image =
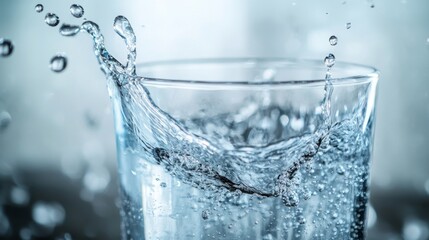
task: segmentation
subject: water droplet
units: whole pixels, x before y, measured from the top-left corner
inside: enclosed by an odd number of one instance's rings
[[[166,186],[168,185],[164,182],[163,182],[159,184],[161,185],[160,186],[164,188],[168,187]]]
[[[19,232],[19,234],[22,240],[31,240],[33,233],[31,229],[29,228],[22,228]]]
[[[425,190],[428,195],[429,195],[429,180],[428,178],[425,182],[424,187]]]
[[[63,24],[60,28],[60,34],[64,36],[74,36],[80,32],[80,26],[75,25]]]
[[[3,111],[1,112],[0,113],[0,132],[3,132],[10,124],[12,119],[10,114],[8,112],[4,111]]]
[[[371,204],[369,204],[368,209],[368,213],[367,228],[371,228],[376,224],[377,220],[377,214],[375,210]]]
[[[334,66],[335,62],[335,57],[334,55],[330,53],[329,55],[325,57],[324,62],[327,67],[330,68],[333,66]]]
[[[85,187],[88,191],[96,193],[101,192],[106,189],[110,181],[110,175],[108,171],[105,167],[96,167],[98,168],[91,169],[86,173],[83,179],[83,183]]]
[[[369,7],[374,8],[375,6],[375,4],[371,4],[371,6]]]
[[[202,216],[201,214],[203,220],[207,220],[209,217],[209,211],[207,210],[203,210],[202,212]]]
[[[346,23],[346,29],[350,29],[351,27],[351,22],[347,22],[349,23]]]
[[[329,40],[330,45],[333,46],[337,45],[338,41],[337,37],[333,35],[333,36],[330,37]]]
[[[0,236],[3,236],[8,234],[10,230],[11,230],[9,221],[7,217],[2,211],[2,209],[0,209]]]
[[[35,7],[35,11],[39,13],[43,11],[44,10],[44,6],[41,4],[37,4]]]
[[[429,44],[429,38],[427,38],[426,41],[427,44]]]
[[[65,211],[63,207],[59,204],[57,203],[53,203],[37,202],[33,207],[32,212],[32,216],[34,221],[39,224],[49,228],[52,228],[60,224],[62,224],[65,218]]]
[[[2,57],[6,57],[11,55],[13,51],[13,45],[11,41],[6,39],[0,38],[0,54]]]
[[[337,169],[337,173],[340,175],[344,175],[345,173],[345,168],[343,166],[339,166]]]
[[[49,25],[50,26],[54,27],[58,25],[59,23],[59,18],[56,14],[52,13],[47,13],[45,17],[45,23]]]
[[[428,239],[429,235],[429,228],[426,223],[418,219],[410,219],[405,222],[403,229],[403,236],[404,240],[413,240]]]
[[[70,7],[70,11],[73,16],[77,18],[79,18],[83,16],[84,15],[84,11],[83,7],[77,4],[72,4]]]
[[[58,54],[53,57],[52,58],[50,62],[50,66],[51,70],[58,73],[63,71],[66,68],[67,64],[67,59],[64,54]]]
[[[29,194],[24,188],[18,187],[14,187],[11,191],[11,199],[14,204],[19,205],[24,205],[28,204],[29,200]]]

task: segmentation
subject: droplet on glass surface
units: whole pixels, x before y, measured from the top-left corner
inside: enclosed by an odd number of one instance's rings
[[[37,4],[35,7],[35,11],[39,13],[43,11],[44,10],[44,6],[41,4]]]
[[[59,18],[56,14],[52,13],[47,13],[45,17],[45,23],[49,25],[50,26],[54,27],[58,25],[59,23]]]
[[[77,18],[79,18],[83,16],[84,14],[84,8],[81,6],[77,4],[72,4],[70,7],[70,11],[73,16]]]
[[[330,37],[329,40],[330,45],[333,46],[337,45],[338,41],[338,38],[337,37],[333,35],[333,36]]]
[[[50,68],[53,72],[57,72],[57,73],[61,72],[66,69],[67,63],[67,59],[64,54],[58,54],[53,57],[52,58],[50,62]]]
[[[0,38],[0,55],[3,57],[7,57],[11,55],[13,51],[14,47],[12,42],[11,41],[6,39]]]
[[[325,57],[324,62],[324,63],[328,68],[332,68],[330,67],[334,66],[335,62],[335,57],[331,52],[329,55]]]
[[[202,213],[202,219],[207,220],[209,217],[209,211],[207,210],[203,210]]]

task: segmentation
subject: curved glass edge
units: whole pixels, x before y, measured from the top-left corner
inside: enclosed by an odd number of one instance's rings
[[[196,80],[188,80],[165,78],[157,78],[140,76],[137,78],[133,77],[134,81],[143,82],[144,85],[160,87],[172,87],[194,89],[228,89],[256,87],[259,88],[276,88],[283,87],[287,88],[304,87],[316,87],[325,85],[325,78],[313,79],[302,79],[281,81],[269,82],[243,81],[218,81]],[[244,64],[248,67],[252,65],[267,63],[298,64],[312,64],[315,66],[320,65],[320,60],[308,59],[269,58],[208,58],[206,59],[195,59],[173,60],[164,61],[144,62],[137,65],[137,69],[142,68],[147,68],[159,66],[193,64],[197,65],[210,64],[229,64],[233,63],[240,64]],[[363,84],[371,82],[378,81],[380,73],[376,68],[370,66],[359,64],[338,61],[337,64],[344,65],[344,67],[358,68],[365,69],[366,73],[337,78],[333,77],[331,81],[333,85],[352,85]]]

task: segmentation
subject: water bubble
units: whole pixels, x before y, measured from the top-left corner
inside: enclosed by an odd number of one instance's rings
[[[10,124],[12,119],[10,114],[6,111],[2,111],[1,113],[0,111],[0,133],[7,129],[7,128]]]
[[[67,59],[64,54],[58,54],[53,57],[52,58],[50,62],[50,69],[53,71],[58,73],[63,71],[66,68],[67,64]]]
[[[83,182],[86,189],[92,192],[96,193],[101,192],[106,189],[110,181],[110,175],[107,169],[103,167],[96,167],[98,168],[91,169],[86,173],[83,179]]]
[[[166,186],[168,185],[164,182],[163,182],[159,184],[161,185],[160,186],[164,188],[168,187]]]
[[[70,7],[70,11],[73,16],[77,18],[81,18],[84,14],[84,10],[83,7],[77,4],[72,4]]]
[[[21,229],[19,232],[19,234],[22,240],[31,240],[32,238],[33,233],[31,229],[26,227],[26,228]]]
[[[346,23],[346,29],[350,29],[351,27],[351,22],[347,22],[349,23]]]
[[[207,210],[203,210],[201,215],[202,217],[202,219],[207,220],[209,217],[209,211]]]
[[[344,175],[345,173],[345,168],[343,166],[339,166],[337,169],[337,173],[340,175]]]
[[[39,13],[43,11],[44,10],[44,6],[41,4],[37,4],[35,7],[35,11]]]
[[[333,35],[333,36],[330,37],[329,40],[330,45],[333,46],[337,45],[338,41],[337,37]]]
[[[371,6],[369,7],[374,8],[375,6],[375,4],[371,4]]]
[[[371,228],[376,224],[377,220],[377,214],[374,208],[371,204],[369,204],[368,209],[368,213],[367,228]]]
[[[404,240],[421,240],[428,239],[429,235],[429,228],[426,223],[420,220],[416,219],[412,219],[407,221],[406,221],[403,228],[403,232],[402,232]]]
[[[34,221],[39,224],[49,228],[52,228],[58,225],[62,224],[65,218],[65,211],[63,207],[59,204],[57,203],[53,203],[37,202],[33,207],[32,212],[32,216]]]
[[[4,213],[3,214],[1,207],[0,210],[0,236],[7,235],[10,229],[10,224],[8,219]]]
[[[325,57],[324,62],[327,67],[330,68],[333,66],[334,66],[335,62],[335,57],[331,52],[329,55]]]
[[[75,25],[63,24],[60,28],[60,34],[64,36],[74,36],[79,33],[80,29],[80,26]]]
[[[7,57],[11,55],[13,51],[14,47],[12,42],[11,41],[6,39],[0,38],[0,55],[3,57]]]
[[[45,23],[49,25],[50,26],[54,27],[58,25],[59,23],[59,18],[56,14],[52,13],[47,13],[45,17]]]
[[[14,187],[11,191],[11,199],[14,204],[19,205],[24,205],[28,204],[30,197],[28,192],[24,188],[18,187]]]
[[[425,182],[424,187],[425,190],[428,195],[429,195],[429,180],[428,178]]]

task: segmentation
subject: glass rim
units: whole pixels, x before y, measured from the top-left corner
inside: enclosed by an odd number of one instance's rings
[[[142,81],[145,85],[162,86],[233,86],[248,87],[257,86],[261,87],[268,86],[316,86],[325,85],[326,80],[323,75],[319,78],[311,79],[298,79],[275,81],[254,81],[250,80],[240,81],[221,81],[199,80],[193,80],[166,78],[139,76],[138,81]],[[209,64],[244,64],[248,66],[256,65],[259,63],[282,63],[291,66],[301,64],[308,64],[308,66],[322,66],[326,68],[321,60],[292,58],[197,58],[193,59],[185,59],[169,60],[142,62],[136,65],[136,69],[140,69],[163,66],[174,65],[174,66],[190,64],[198,65]],[[331,72],[333,72],[331,80],[333,85],[339,85],[358,84],[378,80],[379,74],[379,70],[371,66],[361,64],[337,61],[333,67]],[[339,64],[344,68],[350,67],[356,69],[358,68],[366,70],[361,74],[351,74],[344,77],[335,77],[335,69]]]

